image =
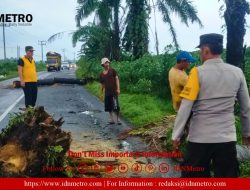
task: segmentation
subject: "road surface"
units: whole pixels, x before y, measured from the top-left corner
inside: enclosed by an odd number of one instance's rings
[[[75,152],[86,151],[102,151],[124,152],[129,151],[133,152],[140,151],[149,151],[146,145],[140,137],[129,137],[125,140],[119,140],[118,136],[123,132],[130,129],[132,127],[127,122],[122,120],[122,126],[114,125],[107,125],[108,119],[108,115],[103,110],[103,104],[94,96],[89,93],[83,86],[77,85],[68,85],[56,84],[51,86],[45,86],[39,87],[37,103],[38,106],[44,106],[47,111],[57,119],[63,117],[65,121],[62,127],[65,130],[71,132],[73,140],[70,149]],[[13,79],[0,82],[0,129],[6,126],[9,118],[8,113],[19,112],[19,108],[24,108],[24,101],[22,89],[12,89],[7,86],[17,79]],[[139,158],[121,158],[117,159],[113,158],[96,158],[96,160],[105,161],[116,161],[126,163],[129,168],[135,163],[138,162],[144,166],[149,163],[153,164],[157,167],[155,172],[149,173],[144,171],[136,173],[129,170],[124,174],[117,171],[113,173],[111,177],[178,177],[181,173],[171,170],[165,174],[159,172],[158,167],[162,162],[166,162],[170,165],[174,165],[169,159]],[[56,77],[65,78],[75,78],[74,70],[68,70],[70,71],[52,72],[43,72],[39,73],[39,79]],[[108,175],[103,177],[110,177],[110,174],[106,174]]]

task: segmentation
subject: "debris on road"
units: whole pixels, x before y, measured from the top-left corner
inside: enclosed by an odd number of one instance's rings
[[[71,133],[63,131],[61,127],[64,122],[62,118],[58,120],[54,120],[54,118],[44,110],[44,106],[35,108],[21,109],[25,112],[16,113],[10,116],[10,120],[8,126],[1,131],[0,136],[0,176],[3,177],[85,177],[96,176],[100,177],[107,172],[107,164],[118,165],[118,161],[101,160],[97,161],[92,158],[86,158],[69,155],[70,147],[72,140]]]
[[[132,130],[128,132],[128,135],[140,136],[144,137],[145,140],[150,147],[160,152],[163,151],[173,151],[168,148],[171,146],[171,136],[168,137],[167,133],[171,135],[172,128],[173,128],[176,116],[172,115],[173,116],[167,116],[165,117],[160,121],[156,123],[151,123],[141,128]],[[237,152],[237,157],[240,162],[245,161],[249,161],[250,159],[250,149],[243,145],[236,144],[236,148]]]
[[[3,129],[0,135],[0,176],[10,177],[11,176],[44,176],[57,175],[54,173],[44,173],[41,169],[45,166],[63,166],[66,152],[69,150],[71,141],[71,134],[64,131],[60,128],[64,122],[61,117],[57,122],[45,111],[43,107],[38,107],[34,109],[29,108],[24,111],[26,112],[13,114],[7,127]]]
[[[170,115],[172,116],[167,116],[162,119],[162,120],[158,122],[150,123],[147,125],[143,127],[136,129],[133,130],[128,133],[129,135],[140,136],[144,137],[144,138],[146,142],[151,148],[155,149],[160,152],[165,151],[166,151],[166,144],[167,132],[173,128],[175,119],[177,117],[174,115]]]
[[[74,84],[83,85],[88,84],[86,83],[94,80],[92,79],[87,79],[81,80],[73,78],[53,78],[51,79],[46,79],[38,80],[38,86],[50,85],[59,84]],[[13,81],[13,88],[21,88],[21,85],[20,81]]]

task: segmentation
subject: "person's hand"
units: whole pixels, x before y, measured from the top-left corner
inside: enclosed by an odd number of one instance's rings
[[[116,90],[118,97],[120,94],[120,90],[118,88],[117,91]]]
[[[174,150],[178,150],[180,145],[181,145],[181,144],[180,140],[172,140],[172,144],[174,148]]]
[[[250,137],[243,137],[243,145],[248,146],[246,147],[250,148]]]
[[[25,82],[23,81],[19,82],[21,83],[21,87],[25,87]]]

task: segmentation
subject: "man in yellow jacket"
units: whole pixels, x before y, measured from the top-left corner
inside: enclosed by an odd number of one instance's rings
[[[33,58],[33,52],[34,50],[32,46],[26,46],[25,49],[26,55],[25,55],[21,58],[18,61],[18,72],[20,79],[21,85],[23,89],[25,97],[25,102],[26,108],[30,106],[33,107],[35,106],[37,98],[37,94],[38,90],[37,85],[37,81],[36,64]]]

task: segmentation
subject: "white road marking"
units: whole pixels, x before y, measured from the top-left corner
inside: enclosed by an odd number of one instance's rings
[[[4,113],[0,116],[0,124],[2,121],[9,113],[21,100],[24,96],[24,94],[22,94],[12,105],[8,107]],[[42,79],[43,79],[49,76],[50,74],[51,76],[51,73],[47,73],[43,75],[37,78]]]
[[[19,102],[24,96],[23,93],[10,107],[6,109],[6,110],[0,117],[0,123],[8,114]]]

